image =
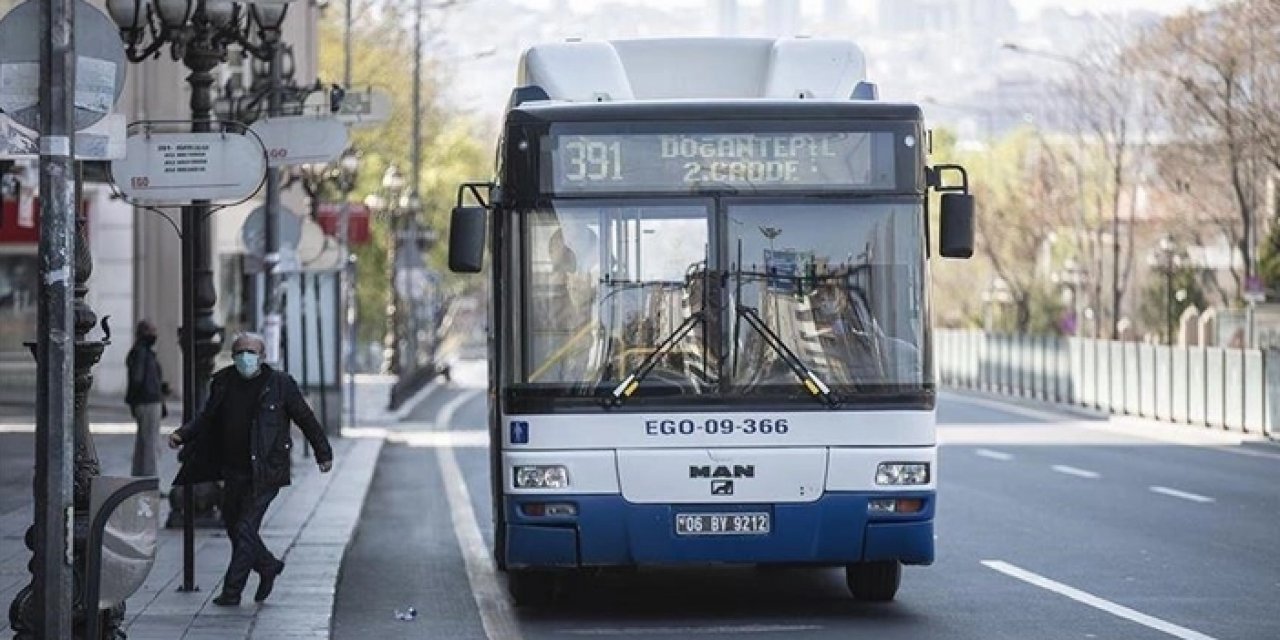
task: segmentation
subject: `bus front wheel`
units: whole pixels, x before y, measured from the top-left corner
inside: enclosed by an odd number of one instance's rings
[[[556,576],[553,572],[524,570],[508,570],[507,577],[508,592],[515,605],[520,607],[529,606],[544,606],[553,603],[556,587]]]
[[[895,560],[886,561],[866,562],[850,564],[846,568],[846,582],[851,593],[857,600],[873,602],[887,602],[893,600],[899,587],[901,575],[901,565]]]

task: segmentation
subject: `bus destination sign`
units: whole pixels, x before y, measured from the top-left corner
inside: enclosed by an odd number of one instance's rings
[[[553,136],[550,183],[555,193],[594,192],[683,192],[720,189],[747,190],[813,190],[888,189],[895,187],[893,132],[785,132],[779,133],[597,134],[561,134]]]

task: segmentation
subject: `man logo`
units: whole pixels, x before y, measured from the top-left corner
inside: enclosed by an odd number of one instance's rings
[[[711,483],[711,495],[721,495],[726,496],[734,494],[734,481],[730,480],[713,480]]]
[[[754,465],[720,465],[716,466],[704,465],[691,465],[689,468],[689,477],[693,479],[704,478],[712,479],[719,478],[751,478],[755,477],[755,469]]]

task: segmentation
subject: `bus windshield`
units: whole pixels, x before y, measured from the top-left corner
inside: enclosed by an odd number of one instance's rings
[[[518,250],[523,304],[514,386],[543,397],[599,397],[648,364],[631,401],[687,396],[727,400],[761,397],[807,399],[810,395],[787,360],[787,352],[841,396],[921,390],[927,369],[921,357],[924,288],[923,225],[920,201],[908,198],[819,202],[797,198],[686,198],[648,201],[553,201],[549,206],[520,213],[524,242]]]

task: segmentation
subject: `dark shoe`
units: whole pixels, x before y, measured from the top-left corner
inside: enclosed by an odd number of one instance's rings
[[[239,606],[240,602],[240,595],[223,592],[212,600],[215,605],[222,606]]]
[[[273,571],[260,574],[260,580],[254,598],[255,602],[260,603],[266,600],[272,591],[276,579],[285,568],[285,563],[282,561],[278,563],[277,568]]]

